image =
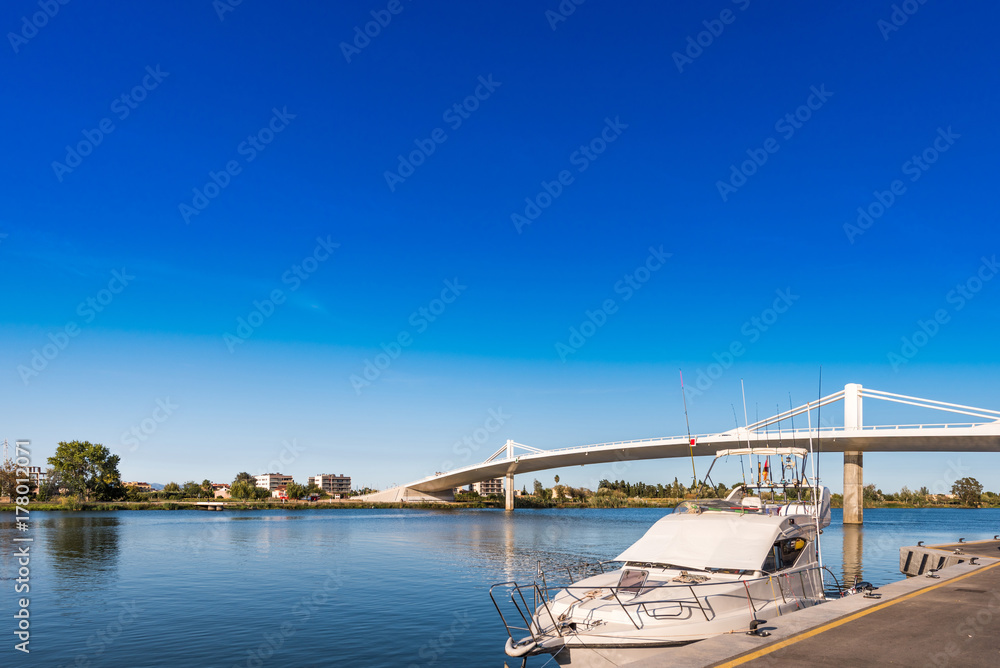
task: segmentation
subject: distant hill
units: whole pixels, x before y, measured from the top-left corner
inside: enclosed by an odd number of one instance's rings
[[[165,485],[166,484],[153,483],[149,483],[151,488],[154,490],[158,491],[162,491]]]

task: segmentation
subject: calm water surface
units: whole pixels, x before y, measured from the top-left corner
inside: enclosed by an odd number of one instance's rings
[[[15,530],[11,513],[0,514],[0,549],[3,627],[0,666],[216,666],[221,668],[275,666],[503,666],[506,634],[487,593],[490,584],[509,580],[530,581],[540,560],[550,577],[561,566],[613,558],[667,512],[662,509],[497,511],[347,510],[282,511],[148,511],[105,513],[31,513],[31,656],[13,650],[16,564],[10,539],[26,535]],[[824,562],[843,580],[853,581],[855,573],[879,586],[900,579],[897,548],[924,540],[928,543],[989,538],[1000,532],[1000,510],[866,510],[863,528],[842,527],[839,509],[823,537]]]

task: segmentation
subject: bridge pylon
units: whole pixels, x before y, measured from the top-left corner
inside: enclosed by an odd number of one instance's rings
[[[514,475],[512,472],[508,471],[506,475],[505,486],[505,511],[514,511]],[[513,459],[513,450],[514,444],[513,440],[508,439],[506,443],[507,456],[508,460]]]
[[[843,524],[863,524],[863,495],[864,491],[863,474],[863,451],[844,451],[844,460]],[[863,428],[862,389],[861,384],[846,384],[844,390],[844,429],[859,429]]]

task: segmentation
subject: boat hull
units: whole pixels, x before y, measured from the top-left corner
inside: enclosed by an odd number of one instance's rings
[[[636,661],[660,657],[671,649],[690,644],[690,642],[680,642],[668,643],[651,643],[647,645],[632,645],[628,646],[616,645],[567,645],[554,656],[556,663],[561,666],[569,666],[573,668],[609,668]]]

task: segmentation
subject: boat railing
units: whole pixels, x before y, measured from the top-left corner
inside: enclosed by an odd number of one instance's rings
[[[526,631],[536,643],[542,636],[554,633],[561,637],[570,622],[553,614],[551,592],[568,591],[580,591],[582,595],[573,597],[579,602],[599,597],[615,601],[636,630],[642,630],[642,615],[659,620],[680,617],[685,608],[702,615],[707,623],[717,615],[708,597],[722,595],[732,597],[734,585],[744,584],[743,594],[754,616],[773,597],[761,602],[759,594],[756,600],[750,586],[757,584],[772,584],[781,578],[799,577],[802,592],[807,590],[805,579],[808,573],[830,569],[814,564],[758,577],[695,583],[669,583],[644,585],[639,593],[623,590],[619,585],[599,587],[571,584],[567,586],[530,584],[521,585],[514,581],[495,584],[489,589],[490,596],[510,638],[514,640],[511,630]],[[495,588],[509,587],[509,599],[526,626],[514,626],[507,621],[494,594]],[[654,606],[672,605],[678,605],[678,613],[674,615],[655,611]],[[661,598],[650,598],[649,594],[659,591],[668,591],[672,594]],[[777,588],[783,603],[789,602],[785,590],[780,584]],[[527,605],[526,589],[530,589],[533,607]],[[730,591],[712,593],[724,586]],[[633,598],[623,601],[619,593]]]

